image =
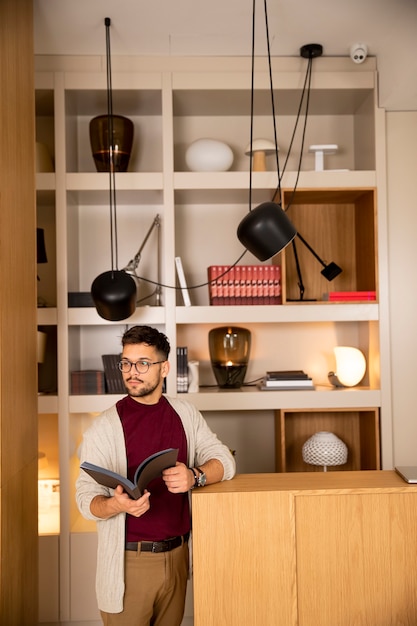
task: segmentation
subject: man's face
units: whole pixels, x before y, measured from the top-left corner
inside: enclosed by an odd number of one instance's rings
[[[142,371],[146,369],[145,363],[149,364],[153,363],[145,373],[139,373],[136,369],[135,365],[132,365],[129,372],[122,372],[123,379],[129,396],[140,402],[148,404],[152,404],[157,402],[161,396],[163,382],[169,371],[169,361],[158,362],[165,358],[159,354],[153,346],[142,343],[140,344],[128,344],[123,347],[122,360],[126,360],[132,363],[138,363],[138,368]]]

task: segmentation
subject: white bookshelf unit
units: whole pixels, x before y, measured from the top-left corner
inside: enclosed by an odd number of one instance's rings
[[[150,324],[164,331],[171,341],[171,371],[167,383],[168,394],[176,395],[176,346],[188,345],[188,358],[200,361],[200,393],[180,395],[201,409],[214,430],[236,453],[238,473],[279,471],[282,440],[275,431],[281,414],[287,423],[303,417],[303,434],[308,432],[308,413],[312,424],[323,423],[337,431],[339,414],[356,425],[350,440],[360,469],[392,467],[392,430],[388,320],[385,168],[385,113],[376,104],[376,63],[371,58],[353,67],[350,59],[320,58],[314,62],[310,108],[302,165],[294,195],[301,140],[296,140],[282,178],[283,200],[295,225],[323,259],[338,263],[344,270],[331,284],[320,275],[321,265],[299,243],[298,247],[307,297],[314,302],[296,302],[297,284],[291,245],[273,261],[281,265],[283,304],[270,306],[209,306],[208,287],[190,289],[191,307],[184,307],[180,290],[162,288],[162,306],[141,305],[127,321],[113,323],[100,318],[94,307],[68,307],[68,292],[89,292],[93,278],[110,269],[109,188],[108,174],[96,172],[89,142],[89,120],[106,111],[105,57],[36,57],[36,139],[47,146],[54,161],[55,173],[37,173],[38,227],[44,227],[48,262],[38,266],[38,325],[48,332],[47,358],[40,372],[39,415],[55,423],[52,439],[40,428],[39,448],[58,460],[51,476],[46,469],[41,477],[60,480],[60,525],[51,535],[60,547],[49,551],[49,566],[59,570],[58,622],[98,620],[94,590],[95,526],[81,519],[74,502],[74,484],[78,469],[77,450],[84,430],[98,413],[119,398],[111,395],[71,395],[70,371],[102,368],[101,355],[120,352],[120,337],[129,324]],[[136,134],[128,172],[116,174],[119,262],[122,269],[135,254],[156,214],[161,216],[161,279],[165,286],[177,285],[174,258],[180,255],[189,288],[207,281],[207,266],[233,264],[243,251],[236,235],[237,225],[249,209],[249,158],[243,153],[250,137],[250,58],[113,58],[113,110],[132,119]],[[253,385],[230,391],[216,389],[208,352],[208,332],[213,326],[226,324],[243,325],[252,331],[252,348],[246,381],[256,380],[270,369],[305,369],[315,380],[316,391],[260,392]],[[285,161],[306,70],[306,59],[274,58],[273,73],[281,167]],[[203,136],[224,141],[233,149],[234,161],[229,172],[187,172],[185,153],[189,144]],[[367,358],[367,373],[361,385],[352,389],[333,389],[326,379],[334,364],[332,350],[337,344],[359,347]],[[257,59],[255,73],[255,137],[273,137],[266,59]],[[270,171],[253,173],[253,204],[272,199],[278,183],[274,163],[267,161]],[[323,301],[323,294],[332,290],[376,290],[376,302],[332,303]],[[157,280],[157,259],[152,237],[143,252],[137,275]],[[309,144],[338,144],[338,153],[326,156],[326,170],[316,172]],[[357,421],[371,413],[375,418],[372,444],[362,441]],[[152,291],[152,285],[140,280],[140,297]],[[241,263],[259,263],[248,252]]]

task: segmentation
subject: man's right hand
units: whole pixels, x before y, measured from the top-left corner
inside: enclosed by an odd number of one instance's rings
[[[103,519],[107,519],[116,515],[122,512],[129,514],[135,517],[139,517],[150,509],[150,492],[146,491],[138,500],[131,499],[127,493],[123,489],[120,485],[114,490],[114,495],[109,497],[101,496],[97,496],[91,501],[90,508],[92,514],[97,517]]]

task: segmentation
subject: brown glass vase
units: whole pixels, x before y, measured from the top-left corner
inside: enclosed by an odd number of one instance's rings
[[[226,326],[213,329],[209,332],[209,346],[211,365],[217,382],[220,388],[239,388],[243,385],[249,359],[251,342],[251,334],[249,330],[244,328],[232,326]]]
[[[128,168],[133,143],[134,131],[134,126],[131,120],[123,116],[115,115],[111,116],[111,121],[113,129],[113,141],[110,143],[109,130],[109,115],[102,115],[94,118],[90,121],[90,140],[93,157],[98,172],[108,172],[111,170],[110,161],[110,146],[113,145],[113,171],[118,172],[126,172]]]

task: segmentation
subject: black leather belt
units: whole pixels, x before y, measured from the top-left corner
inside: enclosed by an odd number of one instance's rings
[[[152,542],[148,541],[136,542],[126,542],[125,546],[125,550],[130,551],[138,551],[139,547],[141,551],[147,552],[160,553],[170,551],[180,546],[184,543],[188,541],[189,537],[189,532],[184,535],[171,538],[161,541],[156,541]]]

